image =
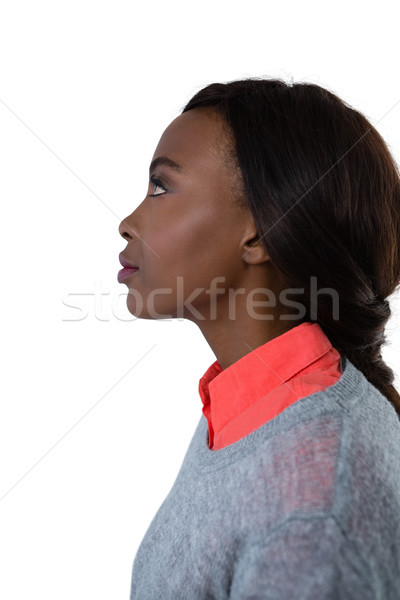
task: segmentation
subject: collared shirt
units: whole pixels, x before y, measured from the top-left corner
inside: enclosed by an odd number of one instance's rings
[[[296,326],[247,354],[225,369],[216,361],[209,367],[199,381],[199,392],[203,405],[202,411],[208,422],[209,446],[211,450],[218,450],[239,440],[276,416],[297,400],[333,385],[341,377],[340,364],[340,355],[317,323],[306,322]]]
[[[265,599],[328,599],[399,600],[400,580],[400,422],[393,406],[346,357],[342,357],[340,379],[325,390],[300,400],[255,431],[220,451],[212,451],[207,447],[208,427],[206,418],[200,412],[198,424],[173,485],[153,518],[136,555],[132,569],[130,600]],[[158,475],[149,473],[150,481]],[[162,444],[157,450],[163,452]]]

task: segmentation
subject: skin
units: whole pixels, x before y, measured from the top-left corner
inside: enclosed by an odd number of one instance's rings
[[[184,173],[179,173],[167,166],[158,166],[150,175],[156,175],[163,181],[164,189],[149,182],[148,192],[141,204],[119,225],[119,233],[127,242],[123,257],[140,269],[123,282],[129,287],[127,309],[138,318],[186,318],[197,324],[224,370],[249,352],[299,323],[278,319],[285,311],[279,303],[279,293],[284,287],[284,282],[261,243],[256,240],[257,231],[249,209],[239,207],[235,200],[235,190],[239,189],[234,173],[222,150],[229,143],[224,122],[215,109],[203,107],[191,110],[177,117],[163,132],[152,159],[165,155],[183,167]],[[249,293],[257,288],[267,288],[274,293],[275,306],[265,306],[268,296],[257,291],[249,301]],[[222,277],[211,294],[213,279]],[[241,290],[234,299],[229,296],[229,291]],[[178,289],[178,277],[181,277],[181,294]],[[257,307],[256,302],[265,304]]]

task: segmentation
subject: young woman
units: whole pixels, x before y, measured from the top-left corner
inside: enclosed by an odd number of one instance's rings
[[[388,298],[400,284],[400,185],[398,168],[382,138],[365,117],[330,92],[314,84],[298,83],[289,85],[280,80],[249,79],[209,85],[196,94],[163,133],[151,162],[148,195],[132,214],[121,222],[119,232],[128,243],[120,258],[124,268],[118,278],[129,286],[128,311],[140,318],[186,317],[197,324],[217,358],[198,381],[202,412],[176,481],[145,534],[132,567],[131,600],[335,599],[340,598],[395,600],[400,594],[400,399],[393,385],[393,372],[380,357],[385,327],[391,313]]]

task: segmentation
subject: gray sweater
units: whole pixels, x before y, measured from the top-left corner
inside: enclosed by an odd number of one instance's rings
[[[217,451],[208,449],[208,423],[202,415],[173,486],[151,523],[135,557],[132,573],[131,600],[320,600],[324,599],[400,600],[400,422],[393,407],[350,361],[342,359],[341,367],[342,375],[338,382],[328,388],[297,401],[276,417],[237,442]]]

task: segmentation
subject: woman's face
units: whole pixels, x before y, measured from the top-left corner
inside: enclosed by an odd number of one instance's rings
[[[135,211],[121,222],[119,232],[128,243],[123,253],[124,258],[139,269],[124,281],[129,288],[127,305],[130,312],[140,318],[160,318],[183,317],[194,321],[221,317],[227,300],[228,290],[239,287],[247,265],[243,260],[243,242],[252,236],[248,234],[255,229],[249,212],[239,208],[233,198],[235,175],[229,169],[219,149],[225,137],[221,117],[209,107],[191,110],[178,116],[163,133],[153,156],[147,195]],[[213,297],[213,284],[218,290]]]

